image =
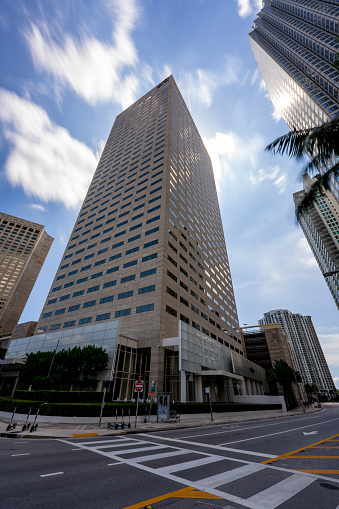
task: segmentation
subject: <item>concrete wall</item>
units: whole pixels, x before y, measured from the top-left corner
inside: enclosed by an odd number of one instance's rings
[[[287,412],[285,401],[283,396],[256,395],[247,395],[243,396],[234,396],[234,402],[241,403],[264,404],[281,404],[282,406],[282,411]]]

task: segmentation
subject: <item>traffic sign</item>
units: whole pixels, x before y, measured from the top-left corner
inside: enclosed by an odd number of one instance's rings
[[[135,391],[138,392],[142,392],[143,390],[143,381],[139,381],[141,380],[135,382]]]

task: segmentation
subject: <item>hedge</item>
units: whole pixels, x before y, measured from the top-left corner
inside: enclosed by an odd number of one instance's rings
[[[101,403],[103,398],[103,392],[89,391],[55,391],[43,390],[29,391],[19,390],[14,392],[14,399],[32,401],[42,401],[54,403]],[[106,401],[112,401],[112,393],[106,392]]]
[[[98,417],[100,413],[101,404],[97,403],[62,403],[48,402],[40,408],[40,414],[48,416],[91,417]],[[281,409],[281,405],[277,404],[269,404],[265,405],[261,404],[223,403],[213,403],[213,413],[228,412],[259,411]],[[24,414],[28,412],[29,407],[35,408],[47,402],[42,400],[23,400],[8,398],[0,399],[0,411],[12,412],[16,406],[18,413]],[[189,414],[210,413],[210,408],[208,403],[176,403],[171,405],[171,409],[175,410],[180,414]],[[117,407],[119,418],[123,407],[125,418],[128,414],[128,408],[131,408],[131,415],[135,416],[136,403],[126,402],[107,402],[104,408],[103,416],[115,418],[115,412]],[[139,415],[144,415],[145,411],[149,414],[149,404],[145,403],[139,403]],[[152,404],[151,415],[156,415],[156,404]]]

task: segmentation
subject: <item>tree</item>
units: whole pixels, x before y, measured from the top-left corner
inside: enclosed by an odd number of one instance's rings
[[[270,372],[268,377],[270,381],[274,381],[282,385],[283,389],[286,406],[288,410],[295,407],[296,403],[292,389],[292,384],[296,382],[296,378],[295,371],[283,360],[274,360],[274,366]]]
[[[287,155],[300,160],[307,154],[311,160],[306,164],[302,170],[302,174],[308,173],[312,177],[319,173],[321,168],[327,168],[325,172],[317,178],[298,205],[296,212],[297,219],[299,220],[304,211],[314,202],[318,192],[324,195],[324,190],[329,189],[330,179],[332,175],[339,177],[339,117],[319,126],[297,131],[294,129],[285,135],[278,138],[268,145],[265,150],[273,152],[275,154]],[[334,165],[331,161],[333,157],[338,161]]]

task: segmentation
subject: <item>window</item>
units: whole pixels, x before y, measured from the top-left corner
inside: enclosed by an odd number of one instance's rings
[[[173,316],[177,317],[177,311],[170,307],[171,306],[166,305],[166,311]]]
[[[91,277],[91,279],[94,279],[102,276],[103,274],[103,272],[98,272],[100,273],[93,274]]]
[[[136,248],[132,248],[126,251],[126,255],[128,255],[135,252],[139,251],[139,247],[134,247]]]
[[[156,221],[160,219],[160,215],[156,216],[155,217],[150,219],[146,221],[146,224],[149,224]]]
[[[57,298],[56,298],[49,300],[47,303],[47,305],[55,303],[57,300]]]
[[[187,300],[182,297],[180,297],[180,302],[184,304],[185,306],[189,307],[189,304]]]
[[[128,243],[136,240],[140,238],[141,238],[141,234],[139,234],[135,236],[128,239]]]
[[[63,328],[71,327],[75,325],[75,320],[71,321],[69,321],[64,323]]]
[[[128,262],[123,265],[123,268],[127,268],[133,266],[137,264],[137,260],[133,260],[133,261]]]
[[[180,268],[180,272],[182,272],[187,278],[188,276],[188,274],[186,270],[184,270],[181,266]]]
[[[74,292],[72,296],[73,297],[75,297],[80,296],[84,294],[84,290],[80,290],[82,291]]]
[[[115,313],[115,318],[123,316],[126,316],[131,314],[131,310],[130,308],[128,309],[117,311]]]
[[[91,307],[95,305],[96,304],[96,300],[92,301],[90,301],[83,304],[83,308]]]
[[[140,273],[140,277],[145,277],[149,275],[157,273],[156,272],[156,268],[152,268],[154,269],[150,269],[146,271],[144,271]]]
[[[154,310],[154,305],[153,303],[151,304],[139,306],[136,309],[136,313],[140,313],[149,311]]]
[[[50,326],[49,330],[55,330],[60,328],[61,327],[61,323],[57,324],[55,324]]]
[[[84,277],[86,278],[82,278],[78,280],[77,279],[77,284],[79,284],[87,281],[88,277]]]
[[[180,282],[180,286],[186,290],[187,292],[188,290],[188,286],[184,283],[181,281]]]
[[[146,256],[142,258],[142,262],[147,262],[145,261],[151,260],[157,258],[157,253],[153,253],[153,254]]]
[[[106,259],[102,259],[104,260],[101,260],[95,263],[94,266],[94,267],[105,263],[106,261]]]
[[[101,285],[98,285],[87,289],[87,293],[89,293],[94,292],[99,290],[100,286]]]
[[[145,236],[152,234],[158,231],[159,231],[159,227],[155,227],[157,228],[154,228],[145,232]]]
[[[116,280],[114,281],[112,281],[104,283],[103,288],[107,288],[113,286],[117,285],[116,284]]]
[[[200,331],[200,326],[193,321],[192,322],[192,327]]]
[[[52,293],[53,292],[57,291],[61,289],[61,286],[57,286],[59,287],[55,287],[52,289]]]
[[[119,300],[133,296],[133,291],[128,291],[126,292],[120,293],[118,296],[118,300]]]
[[[141,294],[148,293],[154,291],[155,291],[155,285],[149,285],[151,286],[144,287],[139,289],[138,292],[139,296]]]
[[[97,315],[96,317],[96,321],[106,320],[110,318],[110,313],[104,313],[106,314]]]
[[[177,299],[177,293],[175,291],[168,287],[166,287],[166,292],[170,294],[170,295],[176,299]]]
[[[67,308],[63,308],[55,311],[55,315],[57,315],[65,313],[66,309]]]
[[[88,265],[83,267],[79,270],[81,271],[84,271],[90,269],[91,267],[91,265]]]
[[[180,320],[181,320],[186,323],[189,324],[189,320],[185,315],[181,314],[180,315]]]
[[[113,255],[113,256],[109,258],[109,262],[110,261],[120,258],[122,255],[122,253],[118,253],[120,254]]]
[[[68,309],[68,312],[74,311],[80,309],[80,305],[72,305],[74,306],[70,306]]]
[[[119,270],[119,266],[118,266],[111,268],[106,271],[106,274],[109,274],[115,272]]]
[[[177,263],[169,254],[168,256],[168,260],[176,267],[177,267]]]
[[[135,275],[131,275],[126,277],[121,278],[121,283],[124,283],[130,281],[135,280]]]
[[[172,273],[168,270],[167,269],[167,274],[173,281],[177,282],[177,277]]]
[[[85,317],[87,318],[83,318],[79,320],[79,325],[90,323],[91,323],[92,319],[92,317]]]
[[[42,318],[46,318],[52,316],[52,312],[46,312],[48,313],[44,313],[42,316]]]
[[[108,302],[112,302],[114,298],[114,296],[107,296],[109,297],[101,298],[100,300],[100,304],[103,304]]]
[[[70,283],[66,283],[64,286],[64,288],[66,288],[70,287],[74,285],[74,282],[68,282]]]
[[[158,244],[158,239],[152,241],[151,242],[145,243],[143,247],[146,248],[150,247],[154,245]]]
[[[177,249],[172,243],[168,241],[168,244],[171,249],[176,253],[177,253]]]

